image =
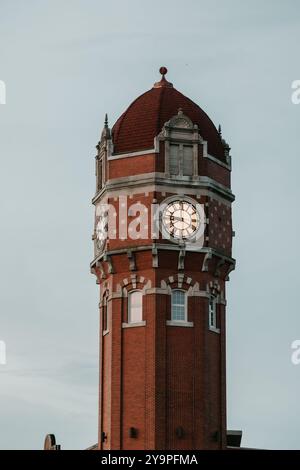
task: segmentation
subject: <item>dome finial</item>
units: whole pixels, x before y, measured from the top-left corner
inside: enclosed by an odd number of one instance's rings
[[[159,71],[163,77],[163,79],[166,74],[167,74],[168,70],[166,67],[162,66],[163,67],[160,67]]]
[[[165,79],[165,75],[167,74],[168,70],[166,67],[162,66],[163,67],[160,67],[159,71],[162,76],[161,80],[160,81],[155,83],[154,86],[154,88],[158,88],[165,87],[172,88],[173,86],[173,84],[169,82]]]

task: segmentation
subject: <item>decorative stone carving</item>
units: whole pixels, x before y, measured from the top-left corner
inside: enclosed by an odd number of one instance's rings
[[[129,260],[129,267],[130,271],[135,271],[136,269],[135,254],[131,251],[133,250],[128,250],[127,252],[127,256]]]

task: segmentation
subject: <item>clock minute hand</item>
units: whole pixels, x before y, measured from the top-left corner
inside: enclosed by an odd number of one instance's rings
[[[181,219],[174,217],[171,221],[172,224],[175,224],[176,222],[181,221]]]
[[[179,217],[173,216],[173,219],[179,221],[184,222],[184,218],[183,217]]]

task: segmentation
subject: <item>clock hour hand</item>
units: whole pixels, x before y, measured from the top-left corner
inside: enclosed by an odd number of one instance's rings
[[[171,216],[170,219],[171,220],[173,221],[174,220],[178,221],[183,222],[186,220],[184,219],[186,218],[182,217]]]

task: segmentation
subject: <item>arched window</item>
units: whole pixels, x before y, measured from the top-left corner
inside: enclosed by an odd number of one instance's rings
[[[106,293],[105,295],[104,293],[102,304],[102,309],[103,327],[103,331],[105,332],[109,330],[108,312],[107,297]]]
[[[187,321],[187,308],[186,293],[181,290],[177,289],[172,291],[171,300],[171,320],[174,321]]]
[[[128,298],[128,323],[135,323],[140,322],[143,320],[142,309],[142,305],[143,295],[142,291],[140,291],[136,290],[129,293]]]
[[[216,297],[213,295],[211,295],[209,299],[209,327],[212,329],[217,329],[217,306]]]

